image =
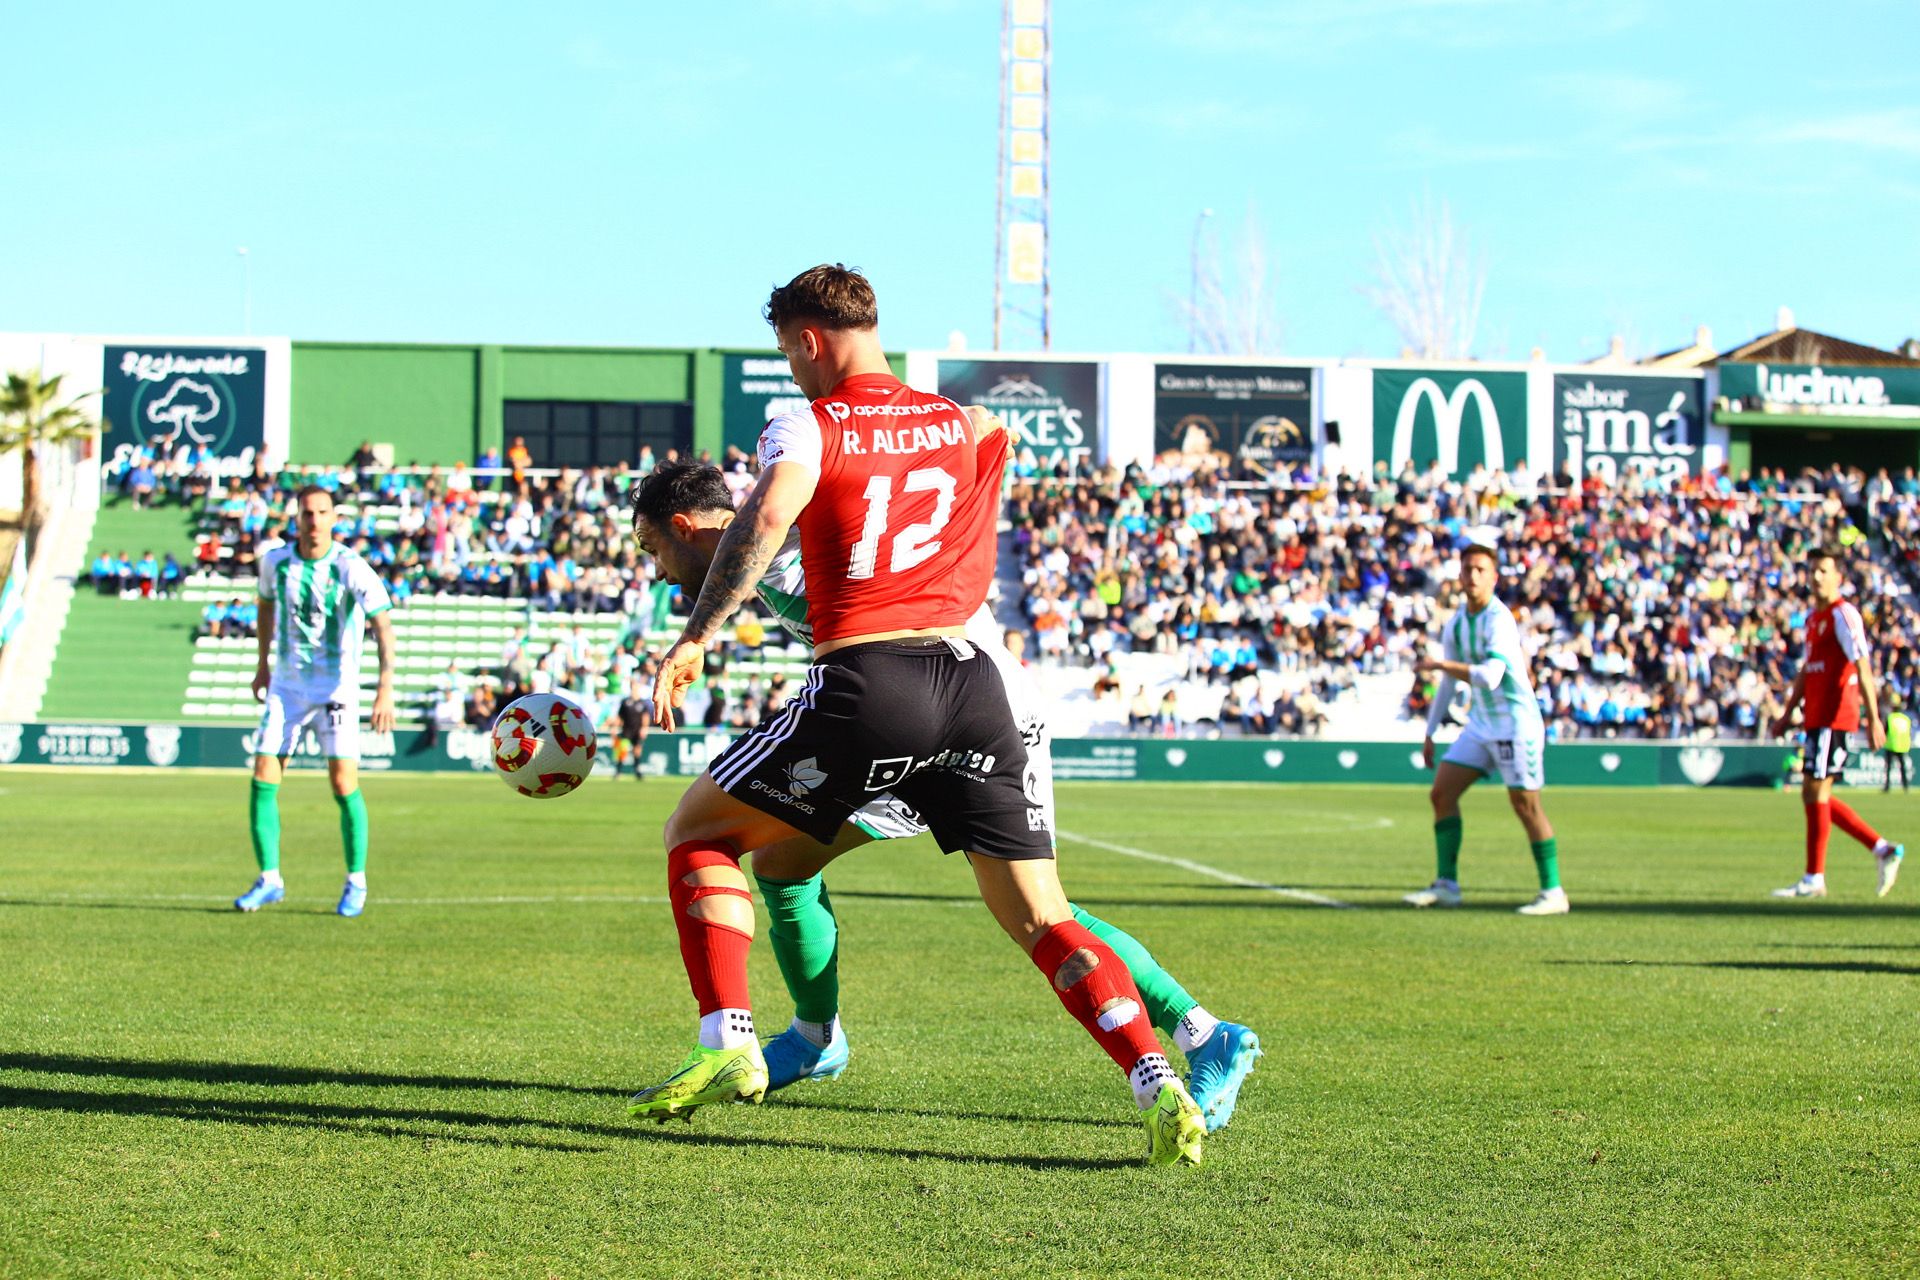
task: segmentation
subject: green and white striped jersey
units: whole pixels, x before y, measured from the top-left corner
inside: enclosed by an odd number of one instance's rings
[[[1481,670],[1497,660],[1503,671],[1488,688],[1478,676],[1473,680],[1467,724],[1494,739],[1511,739],[1522,733],[1538,733],[1542,727],[1540,711],[1530,680],[1518,624],[1507,606],[1496,598],[1479,614],[1470,613],[1464,602],[1443,630],[1443,657]]]
[[[809,621],[799,530],[796,526],[791,530],[756,587],[756,593],[785,631],[796,640],[809,646],[814,644],[813,629]]]
[[[261,557],[258,589],[264,607],[273,614],[273,683],[317,694],[357,691],[366,620],[390,610],[392,602],[383,580],[357,552],[335,541],[318,560],[303,559],[292,542],[270,549]]]

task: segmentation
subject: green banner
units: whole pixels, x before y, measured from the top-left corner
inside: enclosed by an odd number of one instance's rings
[[[1700,473],[1706,436],[1701,379],[1600,374],[1557,374],[1553,380],[1556,424],[1552,462],[1555,473],[1568,473],[1578,479],[1597,478],[1611,486],[1633,475],[1668,486]]]
[[[1512,470],[1526,457],[1528,437],[1526,374],[1519,372],[1495,372],[1472,369],[1375,369],[1373,377],[1373,459],[1387,462],[1395,474],[1409,461],[1422,471],[1437,460],[1449,476],[1465,476],[1478,464]]]
[[[789,410],[806,408],[809,403],[806,396],[792,380],[788,361],[777,353],[761,354],[725,354],[722,358],[723,454],[725,447],[735,447],[751,457],[756,451],[759,437],[766,424],[774,417]]]
[[[1206,740],[1113,738],[1056,740],[1053,744],[1054,774],[1061,781],[1352,783],[1426,785],[1433,775],[1421,767],[1417,744],[1267,739]],[[170,724],[0,724],[0,763],[97,767],[246,768],[254,755],[253,729]],[[1548,785],[1643,786],[1778,786],[1787,780],[1799,752],[1790,745],[1575,742],[1549,745],[1545,756]],[[487,734],[463,729],[448,732],[405,730],[389,734],[362,733],[362,768],[369,772],[484,772],[492,769]],[[641,754],[642,772],[656,776],[696,777],[732,739],[732,734],[681,733],[651,735]],[[1878,787],[1886,778],[1883,758],[1857,756],[1845,773],[1848,784]],[[294,768],[321,769],[326,764],[310,734],[291,758]],[[612,743],[602,738],[602,776]]]
[[[1899,409],[1920,407],[1920,368],[1799,365],[1771,365],[1764,363],[1725,363],[1719,366],[1719,394],[1730,399],[1755,402],[1749,407],[1757,411],[1762,406],[1786,406],[1798,411],[1824,411],[1844,416],[1906,416]]]

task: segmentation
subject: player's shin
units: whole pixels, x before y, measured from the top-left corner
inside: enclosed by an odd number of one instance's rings
[[[1832,816],[1829,801],[1805,801],[1805,812],[1806,818],[1805,869],[1807,876],[1823,876]]]
[[[1828,801],[1832,823],[1849,836],[1870,850],[1876,850],[1882,841],[1879,833],[1862,819],[1845,801],[1836,797]]]
[[[782,976],[792,998],[797,1022],[829,1028],[838,1014],[837,923],[823,878],[817,874],[799,882],[755,876],[770,919],[768,934]]]
[[[1217,1022],[1154,958],[1144,945],[1123,930],[1087,912],[1076,904],[1070,904],[1077,922],[1110,948],[1123,962],[1134,982],[1151,1025],[1174,1037],[1184,1053],[1203,1043]]]
[[[253,849],[258,868],[263,872],[278,873],[280,858],[280,843],[281,827],[278,803],[279,784],[263,782],[256,778],[251,782],[250,811],[250,824]]]
[[[357,789],[348,795],[335,797],[340,814],[340,825],[346,869],[349,876],[364,875],[368,846],[368,816],[361,790]]]
[[[1178,1079],[1162,1050],[1143,1011],[1138,991],[1123,962],[1109,946],[1076,921],[1056,924],[1038,939],[1030,955],[1049,980],[1063,1005],[1128,1075],[1137,1103],[1143,1108],[1153,1106],[1163,1086]]]
[[[1557,837],[1550,837],[1545,840],[1531,842],[1530,847],[1537,871],[1539,887],[1543,892],[1558,888],[1561,884],[1557,862]]]
[[[669,892],[683,961],[701,1017],[700,1043],[707,1048],[729,1048],[755,1040],[747,985],[747,959],[752,933],[712,918],[717,912],[699,905],[704,900],[730,896],[751,900],[736,853],[728,843],[689,841],[671,849],[668,859]],[[720,870],[718,876],[700,876],[711,868]]]
[[[1436,878],[1458,884],[1458,863],[1463,841],[1463,821],[1458,815],[1437,820],[1434,824],[1436,851]]]

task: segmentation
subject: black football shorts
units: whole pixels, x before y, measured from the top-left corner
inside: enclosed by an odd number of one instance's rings
[[[804,684],[781,710],[729,747],[709,765],[708,774],[723,791],[828,844],[853,813],[886,791],[919,812],[944,852],[966,851],[1004,859],[1053,858],[1049,815],[1000,673],[989,657],[963,638],[932,638],[873,642],[835,651],[810,667]]]
[[[1851,754],[1849,734],[1845,731],[1831,728],[1807,729],[1804,734],[1803,763],[1804,776],[1811,779],[1841,779],[1845,765]]]

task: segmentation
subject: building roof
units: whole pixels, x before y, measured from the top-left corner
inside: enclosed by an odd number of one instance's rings
[[[1899,353],[1869,346],[1788,324],[1719,355],[1718,361],[1764,362],[1801,365],[1825,365],[1920,367],[1920,362]]]

